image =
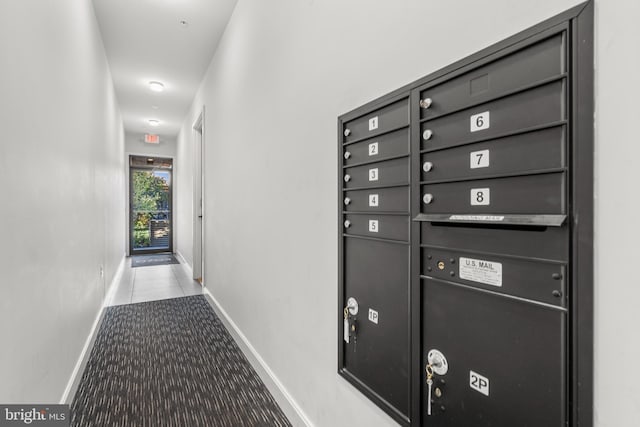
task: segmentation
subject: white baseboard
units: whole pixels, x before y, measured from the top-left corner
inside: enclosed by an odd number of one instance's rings
[[[221,306],[216,299],[207,288],[203,288],[205,296],[214,310],[228,330],[264,383],[293,425],[295,427],[313,427],[312,423],[302,409],[262,358],[246,337]]]
[[[178,260],[182,266],[185,271],[189,274],[189,277],[192,277],[192,268],[186,260],[186,258],[177,250],[176,249],[175,254],[178,258]]]
[[[64,391],[60,401],[61,404],[71,404],[76,391],[79,385],[80,380],[88,359],[89,354],[95,340],[98,329],[102,321],[105,307],[109,304],[122,277],[125,265],[126,255],[123,256],[103,301],[102,305],[95,319],[84,346],[77,361],[71,376]]]

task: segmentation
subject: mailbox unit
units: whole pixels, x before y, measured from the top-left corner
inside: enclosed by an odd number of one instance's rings
[[[402,425],[433,427],[592,426],[593,308],[593,5],[590,1],[339,117],[339,373]]]

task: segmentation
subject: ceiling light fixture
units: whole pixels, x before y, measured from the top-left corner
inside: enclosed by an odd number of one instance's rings
[[[151,90],[155,92],[162,92],[164,89],[164,84],[160,82],[156,81],[150,81],[149,84],[150,91]]]
[[[159,125],[160,123],[160,121],[155,119],[149,119],[148,121],[149,125],[154,126],[154,127]]]

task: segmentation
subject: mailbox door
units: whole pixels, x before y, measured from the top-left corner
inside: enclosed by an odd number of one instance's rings
[[[434,279],[423,279],[424,310],[423,325],[423,367],[428,353],[432,349],[438,349],[447,359],[448,371],[444,376],[435,375],[432,390],[431,415],[427,415],[427,401],[423,405],[423,425],[427,427],[560,427],[566,425],[565,391],[566,387],[566,315],[564,310],[497,295],[488,292]],[[425,399],[429,396],[425,380],[423,394]]]

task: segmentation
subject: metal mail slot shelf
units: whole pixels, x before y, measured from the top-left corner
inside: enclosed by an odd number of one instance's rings
[[[566,167],[566,130],[564,125],[545,129],[477,143],[424,153],[421,157],[421,175],[423,183],[502,176],[515,175],[562,169]]]
[[[362,139],[382,134],[409,125],[409,100],[406,98],[345,123],[343,127],[343,143],[349,143],[358,141]]]
[[[429,151],[488,139],[510,134],[527,131],[533,128],[560,122],[566,119],[566,107],[565,80],[559,80],[515,95],[503,98],[483,104],[449,115],[425,122],[421,124],[421,148]]]
[[[421,186],[422,202],[422,213],[431,214],[468,215],[467,220],[472,220],[474,215],[500,216],[509,215],[527,215],[531,217],[538,215],[566,215],[565,174],[561,172],[536,175],[530,175],[502,178],[455,182],[436,184],[425,184]],[[458,217],[450,217],[451,221]]]
[[[420,95],[421,99],[432,99],[430,107],[420,109],[420,119],[431,119],[479,104],[499,97],[527,86],[554,78],[566,72],[565,49],[566,33],[563,32],[529,46],[507,56],[447,81],[421,91]]]
[[[365,190],[348,191],[344,192],[343,206],[345,211],[362,212],[400,212],[409,215],[409,186],[402,187],[380,188]]]
[[[405,241],[409,241],[409,217],[404,215],[377,215],[379,214],[363,215],[349,214],[344,216],[345,219],[343,225],[345,234],[374,237],[378,238]]]
[[[413,219],[416,221],[443,223],[463,224],[468,223],[479,224],[539,226],[552,227],[559,227],[563,225],[567,217],[566,215],[548,215],[510,214],[419,214]]]
[[[397,185],[409,185],[409,158],[400,158],[398,159],[390,160],[348,168],[344,169],[343,179],[344,183],[343,186],[348,189],[357,188],[367,188]]]
[[[345,167],[358,164],[379,161],[409,155],[410,150],[409,129],[406,128],[348,145],[344,146],[343,161]]]

